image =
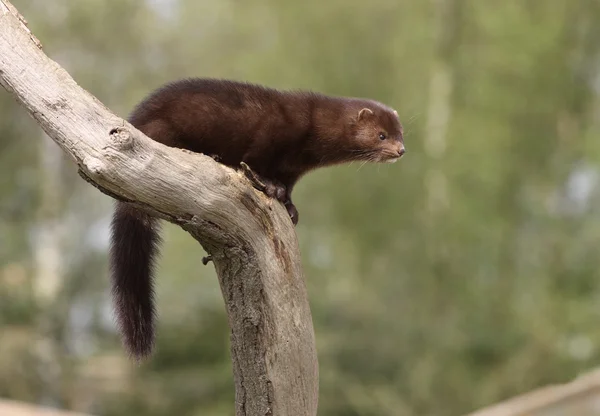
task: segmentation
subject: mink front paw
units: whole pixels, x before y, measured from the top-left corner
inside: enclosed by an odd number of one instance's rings
[[[254,172],[244,161],[240,163],[243,172],[251,182],[255,188],[264,193],[268,196],[277,200],[283,203],[294,225],[298,223],[299,214],[296,208],[290,198],[291,188],[289,189],[279,181],[267,179]]]
[[[246,176],[251,182],[256,189],[263,192],[268,196],[275,199],[279,200],[281,202],[285,202],[287,193],[287,189],[281,182],[268,179],[261,176],[254,172],[245,162],[241,162],[241,166],[243,171]]]
[[[279,183],[267,180],[261,179],[265,185],[264,193],[268,196],[272,198],[276,199],[281,202],[285,202],[286,194],[286,187]]]

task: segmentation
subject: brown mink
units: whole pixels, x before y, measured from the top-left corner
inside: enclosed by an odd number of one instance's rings
[[[404,154],[403,131],[397,112],[382,103],[366,99],[337,97],[304,91],[282,91],[242,82],[212,79],[186,79],[167,84],[152,93],[137,106],[129,117],[131,124],[157,142],[170,146],[210,155],[223,164],[237,168],[244,161],[267,187],[263,192],[285,204],[294,225],[298,222],[298,212],[291,200],[292,189],[300,177],[309,171],[320,167],[353,161],[394,162]],[[118,321],[129,354],[139,359],[150,354],[154,341],[153,271],[160,241],[157,219],[123,202],[116,202],[112,225],[110,259],[112,286]]]

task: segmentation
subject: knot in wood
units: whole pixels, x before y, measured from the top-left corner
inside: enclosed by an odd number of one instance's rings
[[[112,142],[117,149],[122,150],[127,150],[133,147],[134,140],[129,130],[122,127],[116,127],[109,132]]]
[[[96,175],[100,174],[105,170],[105,166],[104,162],[97,158],[89,156],[86,156],[83,160],[83,164],[88,172],[94,175]]]

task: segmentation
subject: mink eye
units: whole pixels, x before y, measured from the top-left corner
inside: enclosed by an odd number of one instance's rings
[[[386,137],[385,133],[381,132],[379,134],[379,139],[381,140],[385,140],[386,138]]]

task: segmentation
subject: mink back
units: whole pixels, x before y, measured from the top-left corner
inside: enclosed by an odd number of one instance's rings
[[[376,107],[382,104],[369,100],[329,96],[307,91],[281,91],[258,85],[235,81],[199,78],[191,78],[170,83],[153,92],[134,109],[129,120],[137,128],[153,139],[166,145],[209,155],[219,156],[220,163],[235,167],[244,161],[259,174],[278,180],[289,186],[293,186],[297,179],[309,170],[332,163],[350,161],[354,156],[343,152],[350,144],[347,139],[352,136],[352,118],[365,106]]]
[[[154,133],[150,137],[164,144],[206,154],[219,154],[222,162],[229,165],[237,165],[251,146],[269,147],[304,136],[310,131],[311,111],[314,102],[317,98],[316,94],[301,92],[281,92],[267,87],[234,81],[195,78],[177,81],[166,85],[151,94],[135,108],[130,117],[130,122],[142,131]]]

